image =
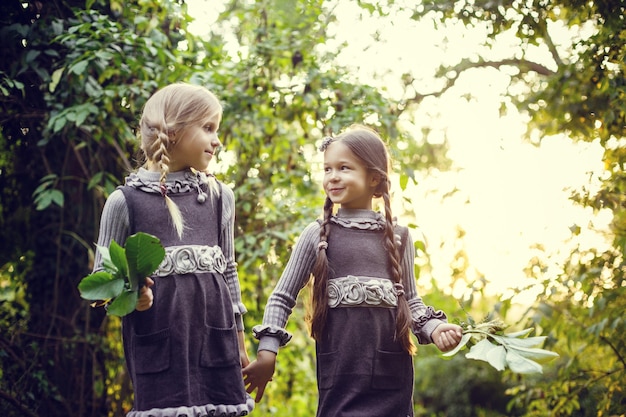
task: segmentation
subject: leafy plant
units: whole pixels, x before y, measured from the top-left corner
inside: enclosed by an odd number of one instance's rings
[[[443,356],[453,356],[467,346],[471,348],[465,356],[466,358],[485,361],[497,370],[501,371],[508,367],[513,372],[522,374],[537,373],[542,373],[542,364],[554,358],[560,356],[557,353],[537,347],[544,342],[546,336],[526,337],[534,329],[530,328],[512,333],[504,333],[506,326],[501,320],[494,320],[484,321],[478,324],[473,322],[460,324],[463,328],[463,337],[455,349],[443,354]]]
[[[158,238],[146,233],[140,232],[128,237],[123,248],[113,240],[108,248],[103,246],[96,246],[102,257],[104,270],[93,273],[83,278],[78,286],[82,298],[96,301],[93,305],[108,305],[107,314],[111,315],[124,316],[134,311],[138,298],[138,292],[147,276],[153,273],[164,259],[165,251]]]

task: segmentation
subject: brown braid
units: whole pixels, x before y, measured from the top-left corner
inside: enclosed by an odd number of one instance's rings
[[[383,244],[390,256],[389,257],[392,268],[392,275],[394,282],[403,285],[403,273],[401,263],[401,256],[399,252],[399,246],[396,240],[394,230],[394,222],[392,216],[388,180],[386,178],[382,181],[388,185],[384,186],[382,195],[385,206],[385,237]],[[396,337],[401,343],[404,349],[411,355],[415,353],[416,349],[411,337],[412,318],[408,302],[403,292],[397,295]]]
[[[323,217],[322,223],[320,227],[320,246],[318,250],[317,259],[312,271],[314,277],[312,303],[312,316],[310,319],[311,335],[315,340],[320,341],[323,333],[328,311],[328,287],[329,265],[326,248],[321,242],[327,242],[330,230],[329,226],[333,205],[332,201],[327,197],[325,201]]]

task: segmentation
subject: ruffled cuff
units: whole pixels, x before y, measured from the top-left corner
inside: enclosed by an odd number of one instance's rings
[[[439,310],[435,311],[431,306],[427,306],[425,312],[418,317],[413,317],[413,332],[416,336],[420,344],[428,344],[432,343],[431,334],[440,324],[447,322],[447,317],[443,311]]]
[[[235,321],[236,327],[238,331],[243,331],[245,328],[243,318],[243,313],[244,315],[247,311],[247,310],[244,304],[240,302],[232,305],[235,317]]]
[[[244,304],[241,302],[236,302],[238,303],[233,303],[232,307],[235,314],[245,315],[244,314],[248,311]]]
[[[268,325],[255,325],[252,330],[254,337],[260,340],[259,350],[270,350],[277,353],[278,348],[286,345],[291,339],[292,335],[284,329],[279,327]],[[275,350],[271,349],[277,340],[278,344]],[[270,340],[274,338],[274,341]],[[261,348],[263,344],[263,349]]]

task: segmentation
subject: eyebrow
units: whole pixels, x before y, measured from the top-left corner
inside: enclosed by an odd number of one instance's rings
[[[354,161],[349,160],[345,159],[343,159],[333,162],[333,164],[340,164],[353,165],[357,163]],[[330,163],[324,162],[324,165],[328,165]]]

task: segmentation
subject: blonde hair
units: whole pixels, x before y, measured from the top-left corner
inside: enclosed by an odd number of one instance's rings
[[[329,138],[326,147],[331,142],[340,142],[347,146],[369,171],[379,176],[380,181],[374,192],[374,197],[383,197],[385,209],[385,221],[383,245],[389,255],[391,266],[392,277],[395,284],[402,288],[403,276],[399,246],[395,239],[394,224],[391,208],[390,185],[389,175],[390,169],[390,159],[385,144],[375,131],[367,127],[359,125],[353,125],[349,130],[334,138]],[[328,295],[329,263],[326,252],[328,239],[330,232],[330,220],[333,210],[334,203],[327,197],[324,204],[322,221],[320,231],[320,244],[316,262],[312,272],[314,277],[313,288],[311,322],[311,334],[317,340],[321,340],[328,311]],[[398,295],[395,337],[409,354],[415,354],[415,346],[411,338],[412,317],[408,303],[403,290]],[[326,150],[324,144],[321,150]]]
[[[182,215],[178,207],[167,194],[165,183],[169,170],[171,147],[187,126],[200,123],[217,115],[221,118],[222,112],[222,107],[217,97],[205,87],[184,83],[173,83],[159,90],[149,98],[145,104],[139,124],[140,130],[141,148],[146,159],[144,166],[157,166],[161,174],[160,179],[161,188],[166,204],[179,238],[182,238],[185,225]]]

